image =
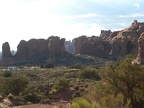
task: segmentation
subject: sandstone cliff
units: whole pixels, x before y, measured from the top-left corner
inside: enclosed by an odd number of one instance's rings
[[[140,47],[142,47],[142,44],[140,44],[144,42],[141,42],[143,38],[142,34],[144,31],[144,23],[142,22],[137,22],[137,20],[134,20],[134,21],[129,27],[119,31],[113,31],[113,32],[110,30],[101,30],[101,33],[99,37],[93,37],[81,36],[77,38],[73,39],[75,40],[75,45],[74,43],[75,49],[75,54],[83,54],[92,55],[100,57],[108,57],[110,56],[118,58],[122,58],[126,56],[127,54],[131,54],[135,55],[138,54],[139,58],[142,58],[143,53]],[[142,54],[139,53],[141,52]]]
[[[2,64],[5,65],[15,64],[30,63],[47,62],[51,62],[58,58],[66,57],[69,54],[65,51],[64,42],[65,44],[65,39],[60,39],[60,38],[56,36],[52,36],[47,39],[48,40],[44,39],[32,39],[28,41],[23,40],[21,41],[20,42],[17,47],[17,51],[15,55],[12,55],[10,49],[9,43],[7,42],[3,44],[2,49]]]
[[[56,36],[52,36],[47,39],[32,39],[28,41],[26,41],[22,40],[17,47],[17,51],[15,55],[12,55],[10,51],[10,47],[8,42],[4,43],[2,47],[2,63],[5,64],[21,63],[34,62],[43,62],[54,61],[58,59],[66,58],[71,54],[67,53],[69,52],[75,55],[79,54],[84,55],[89,55],[106,58],[110,57],[121,58],[125,57],[128,54],[138,55],[137,59],[135,60],[139,65],[139,63],[143,63],[144,55],[144,23],[142,22],[137,22],[135,19],[134,21],[129,27],[122,30],[117,31],[105,30],[101,30],[101,32],[100,36],[94,36],[88,37],[84,35],[76,38],[71,41],[66,41],[66,43],[64,38],[60,39],[60,37]]]

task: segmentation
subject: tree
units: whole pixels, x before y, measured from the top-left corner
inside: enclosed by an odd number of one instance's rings
[[[105,80],[106,81],[115,88],[115,90],[114,88],[115,93],[122,93],[124,95],[125,99],[130,99],[131,102],[130,105],[131,108],[137,108],[144,107],[144,104],[140,104],[144,102],[144,84],[144,66],[139,65],[135,64],[132,64],[131,62],[133,59],[134,58],[130,55],[129,55],[122,61],[121,61],[114,66],[106,67],[103,69],[102,74],[102,75]]]

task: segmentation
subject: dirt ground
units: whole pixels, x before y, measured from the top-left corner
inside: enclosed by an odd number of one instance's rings
[[[18,106],[12,107],[15,108],[70,108],[70,103],[64,102],[56,102],[58,103],[44,104],[34,104],[30,105]]]

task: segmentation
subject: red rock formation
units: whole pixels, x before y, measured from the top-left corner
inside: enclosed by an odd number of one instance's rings
[[[108,39],[111,33],[112,33],[111,30],[101,30],[101,32],[100,37],[105,40],[107,40],[107,37]]]
[[[111,47],[110,46],[110,42],[108,41],[96,38],[93,38],[92,40],[90,37],[88,41],[83,43],[81,49],[80,50],[80,54],[93,55],[93,56],[104,57],[108,57],[110,52]]]
[[[12,54],[11,55],[10,47],[8,42],[5,42],[2,46],[2,63],[6,65],[9,65],[13,63],[14,62],[14,58]]]
[[[65,50],[65,45],[64,47],[65,39],[64,38],[60,39],[60,38],[56,36],[52,36],[48,38],[48,44],[49,56],[49,60],[53,60],[51,61],[55,60],[56,57],[64,57],[67,53]]]
[[[139,45],[138,51],[138,55],[135,61],[134,62],[138,64],[144,64],[144,32],[143,32],[138,40],[138,47]]]
[[[79,37],[74,39],[75,43],[75,45],[74,43],[75,49],[74,54],[80,54],[80,50],[82,46],[83,43],[89,40],[88,39],[86,36],[81,36]]]
[[[67,56],[68,53],[65,50],[64,44],[65,40],[64,38],[60,39],[59,37],[51,36],[51,37],[47,39],[49,40],[41,39],[32,39],[28,41],[23,41],[25,40],[20,41],[19,45],[17,47],[17,51],[15,55],[13,57],[10,51],[10,47],[8,43],[4,43],[3,46],[2,50],[3,54],[2,59],[2,64],[4,64],[4,65],[9,63],[10,62],[14,64],[15,63],[21,63],[19,64],[26,63],[32,63],[45,62],[50,59],[55,59]]]
[[[111,32],[109,29],[108,31],[104,30],[101,31],[100,37],[93,36],[89,37],[85,36],[81,36],[73,40],[74,44],[74,54],[84,54],[97,56],[102,57],[114,56],[115,57],[124,57],[128,54],[134,54],[132,55],[138,54],[138,60],[136,61],[143,61],[144,51],[144,47],[143,43],[144,38],[143,34],[144,30],[144,23],[138,22],[136,20],[127,28],[119,31],[115,31]],[[3,51],[2,62],[5,63],[16,62],[21,61],[19,62],[36,61],[43,61],[52,60],[52,61],[58,58],[66,58],[69,53],[66,52],[64,47],[65,39],[61,39],[57,36],[52,36],[47,39],[48,40],[42,39],[32,39],[27,42],[23,40],[19,44],[17,48],[17,52],[16,55],[12,56],[10,52],[10,48],[8,43],[4,43],[3,46]]]
[[[144,23],[137,22],[136,19],[131,25],[131,26],[123,30],[116,32],[112,37],[112,34],[111,34],[109,39],[111,44],[112,50],[111,48],[111,53],[109,53],[113,56],[116,56],[125,57],[127,53],[128,54],[137,54],[138,48],[138,39],[143,31]],[[117,36],[114,36],[115,35]]]

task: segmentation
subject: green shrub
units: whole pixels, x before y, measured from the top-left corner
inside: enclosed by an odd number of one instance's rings
[[[79,91],[75,91],[72,96],[73,98],[80,97],[81,96],[81,92]]]
[[[80,65],[77,64],[75,65],[70,66],[67,68],[72,69],[82,69],[83,68],[82,65]]]
[[[61,79],[59,80],[54,84],[54,88],[59,91],[66,89],[69,87],[69,82],[65,79]]]
[[[11,77],[12,76],[12,72],[8,71],[4,71],[3,74],[4,77]]]
[[[100,80],[100,76],[98,74],[97,70],[92,68],[86,68],[82,70],[78,73],[78,77],[82,79],[93,79]]]
[[[20,77],[16,78],[8,78],[3,80],[1,86],[1,92],[7,95],[11,93],[14,95],[18,95],[27,87],[28,83],[28,79],[27,79],[24,77]]]
[[[36,103],[40,102],[41,98],[37,93],[28,93],[30,94],[26,94],[24,97],[24,99],[28,102]]]
[[[77,98],[73,100],[71,106],[71,108],[92,108],[92,104],[87,100],[83,98]]]
[[[54,68],[54,65],[52,64],[48,64],[48,63],[44,65],[43,68]]]

